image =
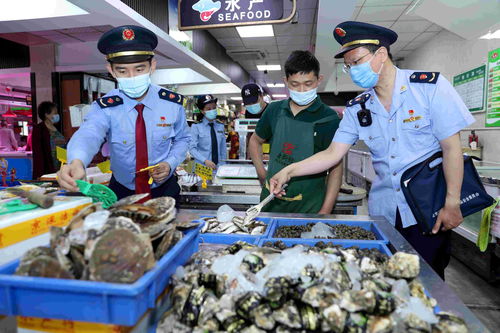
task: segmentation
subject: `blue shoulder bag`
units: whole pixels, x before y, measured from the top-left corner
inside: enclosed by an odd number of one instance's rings
[[[436,221],[440,209],[444,206],[445,202],[447,189],[442,162],[442,151],[436,153],[426,160],[406,170],[401,177],[401,187],[410,208],[420,228],[423,233],[430,233]],[[490,206],[494,203],[494,199],[487,193],[481,181],[473,162],[473,157],[464,155],[464,176],[461,191],[461,200],[460,207],[463,218]],[[437,161],[441,158],[441,162]]]

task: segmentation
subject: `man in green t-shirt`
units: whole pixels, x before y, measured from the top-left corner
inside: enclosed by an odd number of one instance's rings
[[[269,105],[259,121],[255,131],[250,140],[249,148],[251,157],[260,181],[263,186],[261,200],[269,195],[268,182],[271,177],[289,164],[303,160],[328,147],[339,125],[340,120],[335,111],[325,105],[317,95],[317,88],[323,78],[319,73],[320,67],[319,62],[310,51],[293,51],[285,63],[285,76],[284,81],[289,89],[290,99],[274,102]],[[328,214],[332,212],[341,185],[342,173],[342,162],[328,171],[310,176],[292,179],[289,183],[284,198],[274,200],[264,207],[263,211],[272,212],[311,213]],[[267,171],[264,169],[262,147],[263,142],[269,142],[271,146],[270,158]]]

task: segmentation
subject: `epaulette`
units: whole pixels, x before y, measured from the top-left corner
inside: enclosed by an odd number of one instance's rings
[[[436,84],[439,76],[441,74],[438,72],[414,72],[410,77],[410,82],[415,83],[425,83]]]
[[[363,93],[355,98],[348,101],[346,105],[346,107],[350,107],[354,105],[367,102],[371,95],[368,93]]]
[[[170,101],[178,104],[183,105],[183,96],[174,92],[170,91],[166,89],[160,89],[158,93],[160,98],[164,100]]]
[[[123,104],[123,99],[118,96],[109,96],[101,98],[100,98],[96,100],[97,104],[102,108],[112,107],[115,106]]]

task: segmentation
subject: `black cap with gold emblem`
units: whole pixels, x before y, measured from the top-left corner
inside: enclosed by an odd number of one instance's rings
[[[364,45],[372,45],[383,46],[387,48],[397,40],[398,36],[394,31],[384,27],[372,24],[362,22],[350,21],[340,23],[334,30],[333,35],[337,42],[341,45],[341,49],[335,54],[335,58],[342,58],[345,53],[351,50]]]
[[[143,27],[131,25],[122,26],[116,27],[104,33],[98,41],[98,48],[101,53],[105,54],[108,61],[118,63],[132,63],[146,61],[154,56],[153,50],[155,49],[158,43],[157,36],[151,31]]]

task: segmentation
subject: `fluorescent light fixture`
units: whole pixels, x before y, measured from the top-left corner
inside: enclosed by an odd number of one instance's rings
[[[272,94],[273,98],[285,98],[289,97],[285,94],[273,94],[273,96]]]
[[[236,97],[230,97],[231,100],[241,101],[242,99],[243,98],[238,96]]]
[[[24,0],[17,0],[15,1],[2,1],[2,9],[0,12],[0,21],[11,21],[47,18],[89,14],[88,12],[66,0],[46,0],[42,1]]]
[[[236,27],[237,30],[241,38],[245,38],[266,37],[273,37],[274,33],[272,25],[254,25],[250,26],[240,26]]]
[[[284,88],[285,86],[285,84],[283,83],[269,83],[268,82],[267,87],[272,88]]]
[[[281,66],[279,65],[257,65],[257,69],[260,71],[277,71],[281,70]]]
[[[494,39],[500,39],[500,29],[499,29],[494,32],[489,32],[486,34],[480,37],[479,39],[489,39],[487,40]]]

